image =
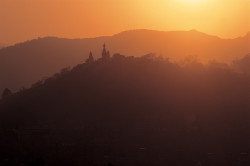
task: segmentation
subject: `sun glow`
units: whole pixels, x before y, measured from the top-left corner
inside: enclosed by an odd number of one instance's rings
[[[205,1],[206,0],[183,0],[184,2],[189,3],[201,3]]]
[[[186,5],[203,5],[209,2],[209,0],[179,0],[179,3],[182,3]]]
[[[0,29],[0,42],[11,44],[35,38],[38,36],[42,37],[47,36],[55,36],[67,38],[79,38],[112,35],[125,30],[136,29],[150,29],[167,31],[172,30],[188,30],[195,29],[199,31],[224,38],[233,38],[245,35],[250,29],[250,0],[142,0],[80,0],[8,0],[0,0],[0,24],[3,25]]]

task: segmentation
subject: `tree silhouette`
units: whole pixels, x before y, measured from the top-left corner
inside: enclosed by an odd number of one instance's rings
[[[6,88],[5,88],[2,94],[2,99],[5,99],[12,95],[12,93],[10,89]]]
[[[39,83],[30,89],[23,90],[0,102],[0,154],[6,154],[9,163],[17,160],[21,149],[27,160],[24,165],[31,160],[33,165],[48,163],[52,165],[90,165],[95,162],[101,165],[113,166],[106,160],[114,162],[118,165],[142,165],[146,166],[155,165],[169,165],[173,166],[182,165],[209,165],[232,166],[240,162],[241,166],[250,165],[249,154],[250,121],[249,116],[250,76],[232,72],[229,67],[223,67],[219,64],[205,66],[197,62],[189,61],[185,65],[177,64],[166,59],[160,59],[149,53],[143,57],[127,57],[116,53],[106,64],[103,58],[95,61],[90,65],[86,63],[80,64],[69,70],[64,69],[58,74]],[[22,136],[22,148],[15,146],[17,137]],[[10,90],[5,90],[5,96],[10,96]],[[42,156],[44,159],[34,160],[37,156]]]
[[[126,59],[126,57],[125,56],[118,53],[115,53],[112,58],[117,61],[121,61]]]

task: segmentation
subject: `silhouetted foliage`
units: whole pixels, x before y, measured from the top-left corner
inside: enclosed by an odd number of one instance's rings
[[[11,96],[12,94],[11,90],[7,88],[5,88],[2,94],[2,99],[5,99]]]
[[[148,30],[133,30],[131,31],[126,31],[113,36],[79,39],[66,39],[51,37],[39,38],[0,49],[0,92],[2,92],[6,86],[14,92],[18,91],[23,86],[28,88],[35,82],[45,76],[51,76],[62,68],[66,66],[72,67],[87,59],[89,55],[89,50],[90,48],[95,58],[96,59],[101,57],[100,44],[107,42],[110,50],[115,51],[122,51],[122,54],[133,56],[135,57],[143,55],[148,52],[157,52],[162,54],[165,59],[167,57],[174,61],[178,61],[181,60],[187,56],[195,54],[205,61],[208,61],[212,59],[222,62],[230,63],[235,59],[250,52],[249,42],[250,38],[249,34],[243,37],[232,39],[225,39],[219,38],[195,31],[172,31],[168,32]]]
[[[232,71],[227,65],[212,62],[208,65],[203,65],[197,61],[193,60],[180,65],[171,62],[167,59],[158,58],[150,54],[140,58],[128,57],[116,54],[107,61],[102,58],[91,63],[79,64],[70,70],[66,70],[45,80],[33,87],[11,95],[7,100],[0,100],[0,164],[5,165],[27,165],[31,163],[49,165],[92,165],[103,166],[111,162],[121,166],[149,166],[153,165],[162,166],[168,165],[173,166],[199,165],[206,166],[249,166],[250,140],[250,76]]]
[[[54,77],[55,79],[63,77],[69,73],[70,72],[70,68],[65,68],[61,69],[60,73],[55,74]]]
[[[242,58],[243,59],[233,61],[232,66],[233,69],[238,72],[243,73],[250,75],[250,54],[247,55]]]
[[[112,58],[117,61],[121,61],[126,59],[126,57],[125,56],[118,53],[117,53],[115,54],[114,54]]]

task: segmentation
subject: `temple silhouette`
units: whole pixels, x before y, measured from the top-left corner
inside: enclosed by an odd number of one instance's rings
[[[110,58],[110,52],[108,51],[106,51],[106,45],[104,42],[103,46],[102,57],[102,59],[106,60]]]
[[[106,60],[110,59],[110,53],[107,49],[106,51],[106,45],[104,42],[103,46],[102,55],[100,60],[104,61],[108,61]],[[84,62],[89,63],[93,63],[95,61],[93,56],[92,51],[90,51],[88,59]]]

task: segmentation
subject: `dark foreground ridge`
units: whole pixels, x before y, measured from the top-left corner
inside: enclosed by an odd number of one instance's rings
[[[28,88],[33,83],[41,78],[51,76],[62,68],[70,66],[71,67],[83,62],[88,58],[89,49],[90,51],[91,49],[96,58],[100,58],[100,47],[104,42],[108,44],[112,53],[119,52],[125,55],[134,56],[142,56],[150,52],[161,54],[161,55],[176,61],[181,60],[189,56],[196,56],[205,61],[215,60],[220,62],[229,63],[250,53],[250,34],[234,39],[223,39],[196,31],[168,31],[164,32],[151,30],[134,30],[132,31],[126,31],[113,36],[79,39],[67,39],[52,37],[38,38],[11,46],[0,49],[0,93],[6,87],[10,88],[13,92],[17,92],[20,88],[24,87]]]
[[[6,166],[13,165],[29,165],[36,166],[46,165],[53,166],[57,165],[84,166],[166,166],[250,166],[249,154],[250,150],[250,121],[249,117],[250,103],[250,79],[248,75],[234,73],[226,66],[214,63],[205,66],[194,61],[190,61],[181,66],[150,54],[140,58],[128,57],[118,54],[110,57],[108,52],[104,49],[102,58],[95,61],[92,54],[86,63],[78,65],[70,70],[64,69],[53,77],[38,82],[29,89],[20,91],[14,94],[10,93],[0,101],[0,165]]]

